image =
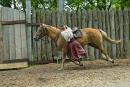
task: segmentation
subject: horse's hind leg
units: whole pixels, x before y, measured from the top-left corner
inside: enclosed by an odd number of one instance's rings
[[[106,60],[111,62],[114,63],[114,60],[110,58],[107,52],[103,47],[102,45],[100,49],[102,53],[102,57]]]

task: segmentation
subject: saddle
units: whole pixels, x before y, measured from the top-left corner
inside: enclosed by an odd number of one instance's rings
[[[75,28],[73,29],[72,30],[73,34],[75,38],[79,38],[82,37],[82,33],[80,29],[76,28]]]

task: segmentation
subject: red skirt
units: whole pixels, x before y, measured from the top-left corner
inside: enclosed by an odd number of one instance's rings
[[[74,39],[72,39],[68,44],[70,55],[71,53],[71,58],[76,61],[77,60],[78,60],[83,56],[85,56],[86,52],[80,44],[79,42]]]

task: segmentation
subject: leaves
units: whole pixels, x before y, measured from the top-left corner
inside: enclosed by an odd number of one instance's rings
[[[65,9],[76,10],[80,9],[84,9],[86,10],[95,8],[102,9],[118,8],[119,8],[129,7],[130,5],[130,0],[64,0],[64,5]],[[36,8],[34,9],[38,8],[41,9],[56,10],[57,8],[57,0],[31,0],[31,4],[32,8]],[[0,0],[0,5],[7,7],[10,7],[23,10],[25,11],[26,3],[25,5],[26,1],[27,0]]]

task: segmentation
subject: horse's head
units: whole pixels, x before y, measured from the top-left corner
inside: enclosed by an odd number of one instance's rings
[[[38,41],[38,40],[47,35],[47,29],[48,25],[44,24],[41,24],[38,28],[36,32],[36,34],[35,32],[33,39],[34,37],[34,40]]]

